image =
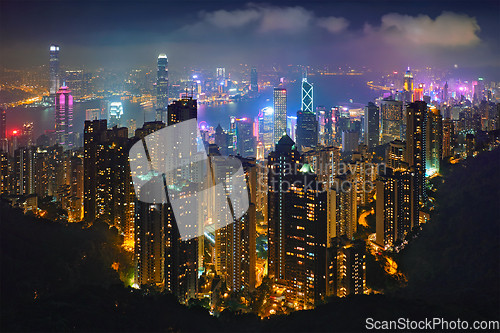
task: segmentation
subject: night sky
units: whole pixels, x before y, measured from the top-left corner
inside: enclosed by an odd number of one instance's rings
[[[61,64],[69,67],[94,69],[105,66],[154,66],[158,53],[167,53],[171,66],[229,66],[241,63],[255,64],[301,64],[318,65],[328,63],[341,66],[347,64],[356,68],[366,66],[379,70],[399,70],[409,65],[413,67],[437,66],[449,68],[456,64],[461,68],[494,67],[499,68],[500,40],[500,1],[406,1],[316,2],[270,1],[266,2],[224,1],[154,1],[150,2],[94,1],[38,1],[30,2],[1,0],[0,5],[0,66],[7,68],[24,68],[46,64],[48,57],[48,45],[52,43],[61,45]]]

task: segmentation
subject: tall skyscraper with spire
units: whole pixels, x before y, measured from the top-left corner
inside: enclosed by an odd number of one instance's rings
[[[166,54],[159,54],[157,62],[157,70],[156,91],[157,105],[157,109],[161,109],[164,110],[168,105],[169,88],[168,71],[168,59]]]
[[[54,44],[50,45],[50,64],[49,68],[50,80],[50,85],[49,92],[51,96],[55,96],[60,87],[61,83],[59,61],[59,46]]]
[[[286,132],[287,118],[287,90],[283,88],[274,88],[273,102],[274,108],[274,129],[273,142],[276,144]]]

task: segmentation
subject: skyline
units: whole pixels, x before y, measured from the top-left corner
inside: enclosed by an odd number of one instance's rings
[[[174,69],[192,65],[226,67],[247,63],[251,66],[264,63],[276,63],[284,65],[289,63],[347,65],[360,69],[364,66],[377,70],[394,70],[401,67],[438,67],[451,68],[456,64],[460,68],[492,67],[498,72],[500,65],[496,56],[500,51],[500,40],[498,36],[498,3],[494,1],[470,2],[404,3],[386,2],[381,4],[366,1],[353,3],[337,2],[324,6],[324,1],[302,4],[295,2],[212,2],[164,3],[167,12],[162,20],[153,15],[156,2],[138,3],[119,3],[111,1],[99,5],[99,11],[93,2],[34,2],[30,4],[8,1],[1,4],[1,67],[10,68],[44,65],[47,44],[57,44],[66,51],[60,62],[68,67],[93,69],[110,66],[154,66],[155,55],[166,53]],[[429,55],[420,58],[421,52]],[[37,38],[32,37],[36,28]]]

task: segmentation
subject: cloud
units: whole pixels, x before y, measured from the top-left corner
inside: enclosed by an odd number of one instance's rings
[[[399,43],[404,40],[416,45],[437,45],[449,47],[466,46],[475,45],[481,41],[477,34],[481,30],[475,18],[466,15],[449,12],[444,12],[434,20],[426,15],[420,15],[415,17],[393,13],[382,16],[381,21],[381,26],[378,28],[374,28],[368,25],[365,26],[365,33],[369,34],[380,33],[386,41]]]
[[[223,10],[219,10],[212,12],[201,12],[199,15],[202,21],[196,26],[198,30],[203,30],[208,27],[225,28],[233,28],[244,27],[252,23],[257,22],[256,26],[256,32],[261,33],[275,32],[296,33],[306,30],[315,25],[326,29],[332,33],[336,33],[346,28],[349,23],[346,19],[333,17],[317,18],[312,11],[307,10],[301,6],[289,7],[282,7],[267,5],[248,3],[245,9],[240,9],[231,11]]]
[[[344,18],[340,17],[341,18],[331,17],[326,17],[324,18],[319,18],[317,22],[317,25],[326,29],[327,30],[331,33],[337,33],[342,31],[347,28],[348,24],[349,26],[349,21]]]
[[[286,7],[282,8],[276,7],[260,7],[263,15],[260,28],[260,32],[282,31],[293,32],[297,32],[303,30],[308,27],[309,23],[314,17],[313,13],[304,9],[303,7],[298,6],[296,7]]]
[[[214,12],[208,13],[204,12],[200,15],[210,24],[220,28],[224,28],[239,27],[261,18],[262,14],[259,10],[255,9],[247,9],[245,10],[236,10],[231,12],[224,10],[219,10]]]

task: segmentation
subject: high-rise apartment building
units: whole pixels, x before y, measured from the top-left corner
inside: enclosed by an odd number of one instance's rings
[[[415,187],[418,194],[420,205],[425,204],[427,198],[426,195],[425,184],[427,151],[426,142],[427,117],[428,115],[426,102],[418,101],[407,106],[407,118],[406,141],[406,162],[415,169],[416,176]]]
[[[259,141],[263,143],[264,149],[264,157],[273,149],[275,144],[273,140],[274,136],[274,113],[273,108],[267,107],[260,110],[258,117],[258,125]]]
[[[404,241],[406,235],[415,227],[419,225],[418,193],[415,186],[418,178],[413,167],[406,170],[393,171],[392,169],[388,168],[385,175],[382,175],[376,183],[377,190],[376,211],[376,242],[382,246],[387,247],[395,246]]]
[[[442,139],[443,131],[442,116],[439,110],[434,107],[429,110],[427,115],[426,134],[426,176],[431,176],[436,173],[439,173],[440,169],[440,165],[442,157]]]
[[[286,134],[287,116],[287,90],[283,88],[274,88],[273,99],[274,119],[273,124],[274,122],[274,126],[273,143],[275,144]]]

